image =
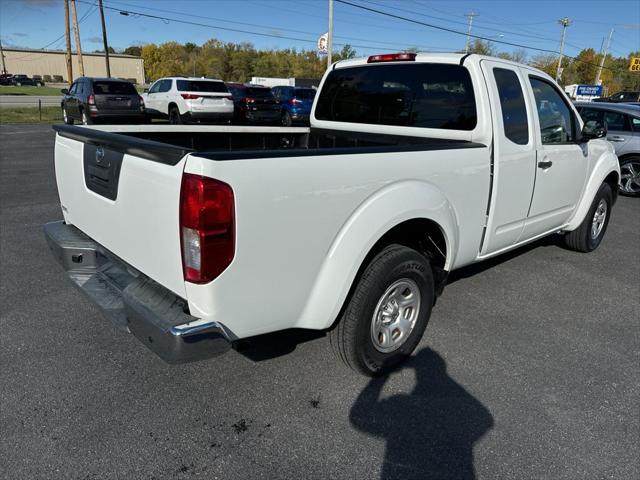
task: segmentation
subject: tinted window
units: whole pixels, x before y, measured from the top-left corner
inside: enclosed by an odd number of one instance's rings
[[[474,92],[468,70],[457,65],[429,64],[387,64],[373,66],[338,69],[332,71],[326,79],[316,109],[316,119],[347,122],[464,130],[472,130],[477,123]]]
[[[527,145],[529,137],[527,113],[522,88],[517,75],[514,71],[506,69],[495,68],[493,70],[500,99],[505,136],[516,144]]]
[[[198,92],[221,93],[228,93],[228,89],[222,82],[208,81],[179,80],[178,80],[176,82],[178,91],[194,91]]]
[[[294,94],[296,98],[303,99],[313,99],[315,96],[315,90],[311,89],[296,89]]]
[[[77,92],[78,84],[79,83],[73,83],[69,90],[69,94],[75,94]]]
[[[125,82],[100,81],[93,81],[93,90],[94,94],[105,94],[128,95],[133,95],[138,93],[135,88],[132,84]]]
[[[590,121],[594,121],[601,126],[603,123],[603,111],[598,109],[594,109],[581,107],[579,108],[579,112],[585,124]]]
[[[226,85],[229,91],[232,95],[234,99],[238,100],[244,97],[244,89],[240,87]]]
[[[156,81],[150,88],[148,93],[155,93],[159,91],[160,86],[162,82],[160,81]]]
[[[248,87],[247,89],[246,87],[246,92],[247,96],[257,98],[264,98],[271,97],[273,96],[270,88],[262,88]]]
[[[605,111],[604,116],[604,120],[606,124],[608,130],[619,131],[631,131],[631,127],[626,115],[618,112],[610,111]]]
[[[542,141],[543,144],[551,144],[572,142],[576,139],[575,128],[570,109],[559,92],[549,83],[538,78],[530,77],[530,81],[534,94],[540,125]]]

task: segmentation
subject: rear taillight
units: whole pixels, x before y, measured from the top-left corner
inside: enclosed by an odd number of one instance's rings
[[[95,105],[95,96],[92,94],[93,95],[89,95],[87,99],[87,104],[90,105]]]
[[[95,101],[95,96],[92,94],[87,97],[87,103],[89,111],[89,115],[92,116],[96,116],[98,110]]]
[[[143,97],[141,96],[139,96],[139,106],[140,110],[144,110],[145,106]]]
[[[201,284],[210,282],[222,273],[229,265],[233,259],[235,251],[235,216],[234,193],[230,186],[222,182],[209,178],[191,174],[184,174],[182,181],[180,205],[180,229],[184,279],[189,282]]]
[[[242,100],[246,103],[255,103],[255,99],[251,97],[246,97]]]
[[[200,95],[190,94],[181,94],[181,97],[186,100],[193,100],[197,99],[201,97]]]
[[[292,98],[288,103],[292,105],[304,103],[300,100],[296,98]]]
[[[395,62],[393,61],[415,61],[417,53],[395,53],[393,54],[385,54],[369,56],[367,62],[368,63]]]

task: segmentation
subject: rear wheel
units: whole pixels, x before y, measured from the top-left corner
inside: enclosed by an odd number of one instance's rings
[[[564,238],[566,246],[573,250],[583,252],[589,252],[595,250],[601,242],[605,234],[610,217],[613,197],[611,188],[607,183],[603,183],[600,187],[585,218],[581,224],[577,229],[566,234]]]
[[[180,113],[177,107],[172,107],[169,112],[169,123],[175,125],[179,125],[183,123],[182,120]]]
[[[92,122],[88,115],[87,116],[85,109],[81,110],[81,116],[82,124],[86,125],[90,125]]]
[[[73,125],[74,121],[68,114],[66,109],[64,106],[62,109],[63,119],[64,123],[68,125]]]
[[[286,111],[282,113],[281,120],[282,125],[286,127],[290,127],[292,124],[292,120],[291,115],[287,112]]]
[[[620,179],[619,192],[624,195],[636,197],[640,196],[640,156],[630,156],[621,161],[620,166],[621,175]]]
[[[370,262],[356,285],[337,326],[330,333],[330,341],[337,354],[347,366],[370,377],[385,373],[406,359],[417,346],[427,325],[434,299],[434,282],[429,262],[425,257],[416,251],[404,246],[394,244],[385,248]]]

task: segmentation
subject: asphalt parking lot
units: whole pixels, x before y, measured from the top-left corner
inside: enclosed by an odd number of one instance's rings
[[[49,126],[0,126],[0,293],[1,297],[0,328],[0,477],[8,479],[458,479],[625,479],[640,478],[640,251],[640,199],[619,198],[602,247],[591,254],[574,253],[559,247],[552,238],[504,257],[456,273],[436,306],[425,336],[412,361],[387,378],[372,380],[352,374],[335,361],[325,337],[290,333],[260,338],[242,354],[234,351],[210,361],[169,367],[130,336],[118,331],[70,284],[51,255],[40,230],[43,223],[61,218],[53,169],[53,133]]]

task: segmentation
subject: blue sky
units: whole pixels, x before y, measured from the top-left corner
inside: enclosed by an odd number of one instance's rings
[[[110,46],[120,49],[133,45],[171,41],[202,43],[211,38],[236,42],[250,42],[259,48],[313,48],[316,38],[327,30],[328,0],[104,0],[105,10]],[[574,21],[567,31],[566,54],[575,55],[581,48],[590,47],[599,50],[611,27],[615,29],[611,50],[615,56],[625,56],[631,51],[640,49],[640,0],[502,0],[480,1],[450,0],[347,0],[353,3],[466,33],[466,13],[475,11],[473,33],[497,40],[552,50],[558,49],[561,28],[556,21],[565,15]],[[424,50],[447,51],[464,49],[465,36],[409,23],[334,2],[334,41],[338,44],[350,43],[362,55],[414,47]],[[5,47],[13,46],[64,49],[63,0],[0,0],[0,37]],[[94,0],[77,0],[83,50],[91,51],[102,47],[100,20]],[[132,14],[124,17],[118,10],[137,12],[207,25],[201,26],[182,24],[172,20],[155,19]],[[512,51],[514,47],[496,44],[499,51]],[[246,32],[257,32],[271,36],[254,35]],[[539,53],[528,50],[529,57]]]

